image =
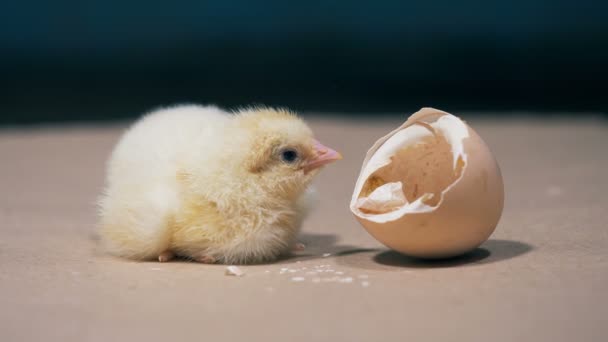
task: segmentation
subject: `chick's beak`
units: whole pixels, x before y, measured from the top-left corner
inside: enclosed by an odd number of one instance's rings
[[[305,173],[309,172],[322,166],[338,160],[342,159],[342,155],[338,152],[330,148],[325,146],[315,139],[313,145],[315,156],[310,160],[304,164],[303,169]]]

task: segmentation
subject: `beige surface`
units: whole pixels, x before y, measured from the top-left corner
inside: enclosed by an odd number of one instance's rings
[[[369,121],[347,121],[343,118],[310,120],[320,139],[342,151],[346,159],[322,172],[317,182],[321,195],[320,207],[305,224],[303,238],[309,248],[301,255],[274,264],[242,267],[247,274],[241,278],[224,276],[224,266],[211,266],[182,262],[164,264],[123,261],[99,255],[91,237],[95,219],[94,200],[102,184],[104,160],[123,127],[63,128],[0,131],[0,341],[180,341],[265,340],[424,341],[608,341],[608,231],[606,215],[608,208],[608,126],[600,121],[528,120],[521,119],[492,121],[469,118],[469,123],[480,133],[494,151],[503,171],[507,198],[503,218],[490,240],[468,257],[444,262],[421,262],[386,251],[358,225],[346,207],[367,146],[404,120],[397,117],[391,120]],[[345,274],[326,272],[313,276],[305,273],[319,265]],[[281,274],[281,267],[296,271]],[[292,277],[304,277],[303,281],[294,281]]]

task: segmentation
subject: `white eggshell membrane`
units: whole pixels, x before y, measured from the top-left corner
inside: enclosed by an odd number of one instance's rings
[[[389,182],[377,188],[366,197],[358,198],[365,183],[374,172],[392,163],[391,158],[400,150],[420,143],[423,138],[433,137],[434,133],[428,127],[414,124],[397,132],[381,145],[368,162],[363,169],[356,184],[351,203],[351,210],[356,215],[367,220],[380,223],[396,220],[406,214],[413,213],[431,212],[441,204],[441,199],[437,205],[431,206],[424,202],[434,194],[424,194],[411,203],[407,201],[402,191],[403,186],[402,182]],[[467,157],[463,147],[463,140],[469,136],[467,126],[457,117],[450,115],[446,115],[429,124],[436,133],[442,135],[451,146],[453,161],[453,169],[456,170],[456,164],[459,158],[465,163],[460,177],[453,183],[442,191],[447,192],[462,176],[466,170]],[[381,213],[371,213],[360,210],[365,209],[376,211]]]
[[[392,211],[409,203],[408,202],[403,192],[403,183],[399,181],[400,182],[391,182],[383,185],[375,189],[369,196],[357,199],[356,208],[369,211],[384,212]]]

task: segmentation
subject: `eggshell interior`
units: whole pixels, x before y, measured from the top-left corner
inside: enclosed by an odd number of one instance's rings
[[[462,145],[462,140],[469,136],[465,124],[454,116],[443,116],[433,123],[425,125],[415,124],[398,131],[385,142],[374,154],[366,166],[356,186],[355,193],[359,192],[358,198],[366,197],[379,187],[385,184],[393,182],[401,182],[403,186],[403,192],[407,200],[403,205],[389,212],[381,213],[362,210],[360,206],[355,205],[353,209],[358,211],[360,215],[376,222],[384,222],[396,219],[407,213],[430,211],[439,204],[443,196],[443,192],[460,177],[465,164],[466,156],[463,152]]]
[[[502,211],[504,192],[499,168],[489,149],[477,134],[460,119],[448,113],[430,108],[424,108],[409,118],[402,126],[376,142],[367,155],[353,193],[350,208],[354,215],[371,234],[384,244],[403,253],[427,258],[446,257],[462,253],[475,247],[487,239],[494,229]]]

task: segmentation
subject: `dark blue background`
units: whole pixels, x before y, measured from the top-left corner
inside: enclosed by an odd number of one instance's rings
[[[453,110],[605,111],[608,100],[605,83],[608,75],[608,2],[583,0],[577,1],[360,1],[149,1],[143,2],[86,0],[82,1],[4,2],[0,3],[0,111],[0,123],[106,119],[133,116],[151,107],[178,102],[211,102],[228,107],[257,103],[289,106],[299,110],[377,113],[390,111],[407,112],[428,105]]]

